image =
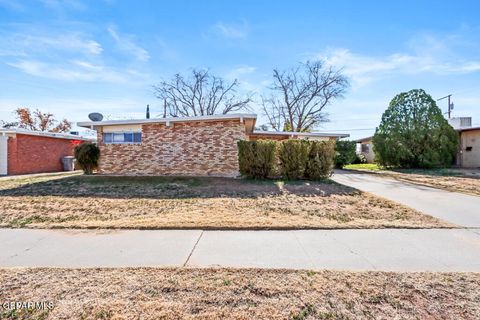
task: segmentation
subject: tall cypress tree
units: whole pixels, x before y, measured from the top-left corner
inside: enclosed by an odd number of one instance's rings
[[[428,168],[452,165],[457,150],[458,142],[458,135],[448,123],[434,99],[422,89],[414,89],[399,94],[393,98],[387,110],[383,113],[381,122],[374,135],[373,142],[376,159],[381,165],[408,168]]]

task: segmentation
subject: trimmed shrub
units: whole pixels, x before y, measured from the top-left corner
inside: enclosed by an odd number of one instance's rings
[[[356,153],[356,142],[354,141],[342,140],[344,141],[337,141],[336,144],[335,149],[336,153],[335,160],[335,166],[338,168],[342,168],[346,165],[351,164],[356,161],[357,156]]]
[[[305,177],[312,180],[317,180],[324,179],[328,178],[331,174],[334,163],[335,153],[335,141],[310,141],[310,148],[308,156],[307,163],[305,171]]]
[[[85,174],[92,174],[94,169],[98,168],[98,162],[100,155],[100,150],[95,144],[86,142],[76,146],[74,150],[74,155],[80,167],[81,167]]]
[[[276,145],[275,141],[263,140],[257,141],[238,141],[238,149],[240,173],[245,176],[256,179],[263,179],[269,177],[272,173],[274,169],[276,160]]]
[[[280,143],[278,154],[280,166],[280,172],[283,177],[289,180],[293,180],[303,178],[305,171],[308,159],[309,151],[309,141],[301,140],[285,140]]]
[[[262,179],[276,177],[292,180],[305,178],[313,180],[318,180],[328,178],[331,174],[334,163],[335,155],[335,141],[320,141],[292,140],[280,141],[261,140],[257,141],[238,141],[238,150],[240,173],[244,176],[257,179]]]

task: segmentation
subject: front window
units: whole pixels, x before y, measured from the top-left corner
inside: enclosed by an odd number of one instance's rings
[[[138,144],[142,142],[142,136],[141,132],[113,132],[111,133],[104,133],[103,136],[103,142],[106,144]]]

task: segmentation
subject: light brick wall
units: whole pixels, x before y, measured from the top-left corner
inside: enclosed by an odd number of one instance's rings
[[[99,173],[104,174],[150,175],[231,176],[238,176],[238,158],[237,141],[246,139],[245,125],[238,120],[224,120],[220,121],[194,122],[182,122],[171,123],[169,127],[164,124],[143,124],[142,129],[142,144],[104,144],[102,130],[98,130],[98,141],[101,152],[99,167]]]

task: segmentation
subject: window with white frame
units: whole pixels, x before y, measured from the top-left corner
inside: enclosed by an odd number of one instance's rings
[[[110,132],[106,133],[103,133],[103,142],[106,144],[140,144],[142,141],[142,136],[141,132]]]

